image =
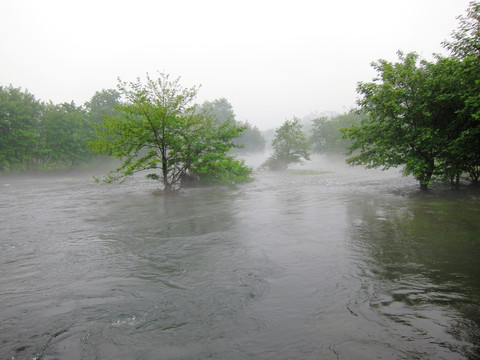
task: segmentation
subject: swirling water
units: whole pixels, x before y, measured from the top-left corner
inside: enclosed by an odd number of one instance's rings
[[[468,186],[456,191],[439,185],[425,194],[418,191],[414,179],[402,177],[397,171],[381,171],[350,168],[327,157],[321,157],[280,174],[257,170],[255,182],[231,188],[193,188],[173,197],[151,195],[156,185],[140,176],[120,185],[96,184],[89,175],[24,178],[0,177],[0,359],[426,359],[480,359],[480,190]]]

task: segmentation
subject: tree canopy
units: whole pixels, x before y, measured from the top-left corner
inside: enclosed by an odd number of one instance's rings
[[[209,112],[194,104],[193,101],[197,95],[198,87],[185,88],[181,86],[179,78],[172,80],[165,74],[160,74],[156,80],[147,76],[145,84],[140,80],[128,83],[119,81],[119,89],[125,100],[113,115],[109,115],[98,129],[98,137],[91,145],[94,150],[122,159],[122,164],[109,179],[114,180],[120,179],[138,172],[148,170],[148,177],[162,181],[165,193],[172,193],[193,182],[226,183],[249,180],[250,170],[240,161],[227,154],[235,145],[233,141],[245,129],[235,124],[230,118],[221,122]]]
[[[221,98],[211,101],[206,101],[201,105],[200,110],[206,114],[215,117],[219,123],[223,123],[227,121],[232,122],[236,120],[235,115],[232,104],[225,98]]]
[[[272,142],[273,154],[263,163],[263,167],[266,167],[272,170],[285,170],[289,164],[302,162],[302,159],[309,160],[310,158],[308,143],[307,139],[302,129],[302,125],[297,117],[290,120],[286,120],[278,130],[277,128],[274,138]]]
[[[85,110],[72,103],[55,104],[51,103],[44,105],[42,120],[39,129],[39,139],[42,143],[38,148],[39,156],[44,164],[52,164],[55,168],[60,164],[68,164],[68,167],[74,167],[83,161],[92,158],[93,154],[87,147],[87,141],[93,136],[93,126],[89,121]]]
[[[7,87],[0,86],[0,169],[12,171],[19,169],[30,169],[37,155],[37,143],[38,139],[37,134],[42,112],[42,104],[30,93],[27,90],[23,91],[10,85]]]
[[[447,179],[456,184],[463,175],[474,183],[478,183],[480,175],[480,2],[471,2],[466,16],[459,17],[460,23],[459,29],[453,33],[453,41],[442,43],[452,54],[451,58],[436,56],[435,62],[421,61],[416,53],[405,54],[398,52],[399,61],[395,63],[380,60],[372,64],[379,76],[369,83],[359,83],[357,90],[361,97],[358,102],[361,108],[368,116],[359,126],[354,125],[343,130],[345,137],[353,140],[349,150],[350,157],[347,162],[354,165],[364,164],[368,167],[380,167],[385,168],[403,166],[404,175],[411,174],[418,180],[422,189],[427,189],[431,179]]]
[[[248,121],[243,122],[237,120],[231,103],[226,98],[222,98],[211,101],[206,101],[201,105],[200,110],[206,113],[207,115],[215,117],[220,124],[229,121],[235,123],[236,125],[245,128],[234,141],[237,146],[235,151],[239,153],[258,152],[264,151],[266,143],[265,139],[258,128],[256,126],[252,126]]]
[[[89,101],[85,103],[85,111],[87,112],[89,119],[92,124],[99,124],[103,122],[106,115],[112,115],[115,111],[116,106],[120,105],[120,94],[117,90],[113,89],[104,89],[96,92]]]
[[[466,15],[461,15],[457,17],[460,23],[458,29],[452,32],[452,40],[442,42],[443,46],[451,52],[454,57],[462,59],[466,58],[470,56],[476,57],[480,57],[480,2],[476,1],[472,1],[469,5]]]
[[[468,172],[473,181],[478,181],[478,141],[472,137],[478,134],[478,85],[480,81],[478,67],[472,63],[451,58],[438,58],[436,62],[420,61],[415,53],[404,54],[399,52],[399,61],[395,63],[381,60],[373,64],[379,75],[372,83],[359,83],[357,90],[363,97],[358,101],[361,108],[368,116],[358,127],[354,125],[343,130],[346,137],[353,141],[348,153],[355,154],[346,161],[354,165],[364,164],[368,167],[378,167],[386,168],[402,166],[405,175],[413,175],[419,182],[422,189],[426,189],[433,178],[458,178],[463,172]]]
[[[234,141],[239,147],[238,152],[247,153],[264,152],[266,144],[266,140],[259,129],[251,124],[247,121],[243,122],[237,122],[238,125],[245,127],[245,129],[241,135]]]
[[[166,192],[174,192],[188,184],[203,182],[228,183],[247,180],[251,170],[234,157],[232,153],[263,151],[266,140],[256,126],[236,120],[232,104],[224,98],[204,102],[201,106],[193,103],[199,87],[183,88],[178,79],[172,80],[162,73],[159,78],[129,83],[119,81],[118,90],[108,89],[97,92],[82,107],[71,103],[54,104],[42,102],[26,90],[9,86],[0,86],[0,172],[43,170],[74,167],[93,158],[96,152],[116,157],[122,160],[121,166],[109,176],[109,180],[122,179],[139,171],[147,171],[149,177],[162,181]],[[448,180],[456,184],[462,178],[478,184],[480,177],[480,2],[472,0],[465,15],[459,17],[459,26],[451,35],[451,40],[441,43],[451,53],[448,57],[435,56],[433,61],[422,60],[416,53],[398,53],[398,60],[393,62],[381,59],[372,64],[378,75],[370,82],[360,82],[357,87],[359,109],[331,118],[314,118],[308,142],[298,119],[288,120],[274,133],[272,154],[263,165],[272,169],[285,169],[290,164],[309,158],[309,147],[316,152],[342,151],[348,146],[348,164],[383,168],[402,167],[404,175],[413,175],[425,190],[434,179]]]
[[[312,119],[312,125],[309,142],[313,152],[320,153],[343,153],[351,145],[351,141],[344,138],[340,129],[348,127],[352,125],[358,125],[365,115],[356,111],[351,111],[347,113],[338,115],[331,118],[325,116]]]

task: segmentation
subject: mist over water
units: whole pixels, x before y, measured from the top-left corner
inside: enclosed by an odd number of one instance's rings
[[[347,167],[340,159],[322,156],[281,173],[256,170],[254,182],[231,188],[192,188],[175,197],[153,196],[154,182],[138,177],[119,185],[95,184],[89,175],[27,178],[0,178],[0,359],[204,359],[413,359],[472,359],[480,357],[480,222],[480,190],[468,187],[455,191],[439,185],[422,194],[413,178],[402,178],[398,171],[386,172]],[[256,168],[265,157],[249,157],[246,161]]]

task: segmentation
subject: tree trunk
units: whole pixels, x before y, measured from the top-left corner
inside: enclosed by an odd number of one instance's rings
[[[172,192],[172,185],[169,181],[168,178],[168,174],[167,157],[166,150],[167,149],[163,148],[161,154],[162,152],[162,175],[164,187],[164,192],[167,194]]]
[[[419,179],[420,189],[420,190],[424,191],[428,190],[428,187],[432,176],[432,172],[429,172],[425,174]]]
[[[420,181],[420,190],[423,191],[427,191],[428,189],[428,181],[426,184],[424,181]]]
[[[420,183],[420,189],[423,191],[429,190],[428,189],[429,184],[434,172],[435,166],[434,159],[430,159],[428,162],[428,165],[425,171],[422,175],[422,176],[418,178]]]

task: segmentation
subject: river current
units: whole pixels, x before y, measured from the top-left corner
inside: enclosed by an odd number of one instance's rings
[[[228,188],[191,188],[174,197],[154,196],[155,183],[140,176],[114,185],[94,183],[90,174],[39,176],[31,178],[0,177],[0,359],[424,359],[480,359],[480,190],[467,186],[455,191],[444,185],[435,185],[427,193],[419,192],[417,182],[397,172],[351,168],[331,157],[321,156],[281,173],[258,170],[259,159],[246,159],[255,169],[255,182]]]

